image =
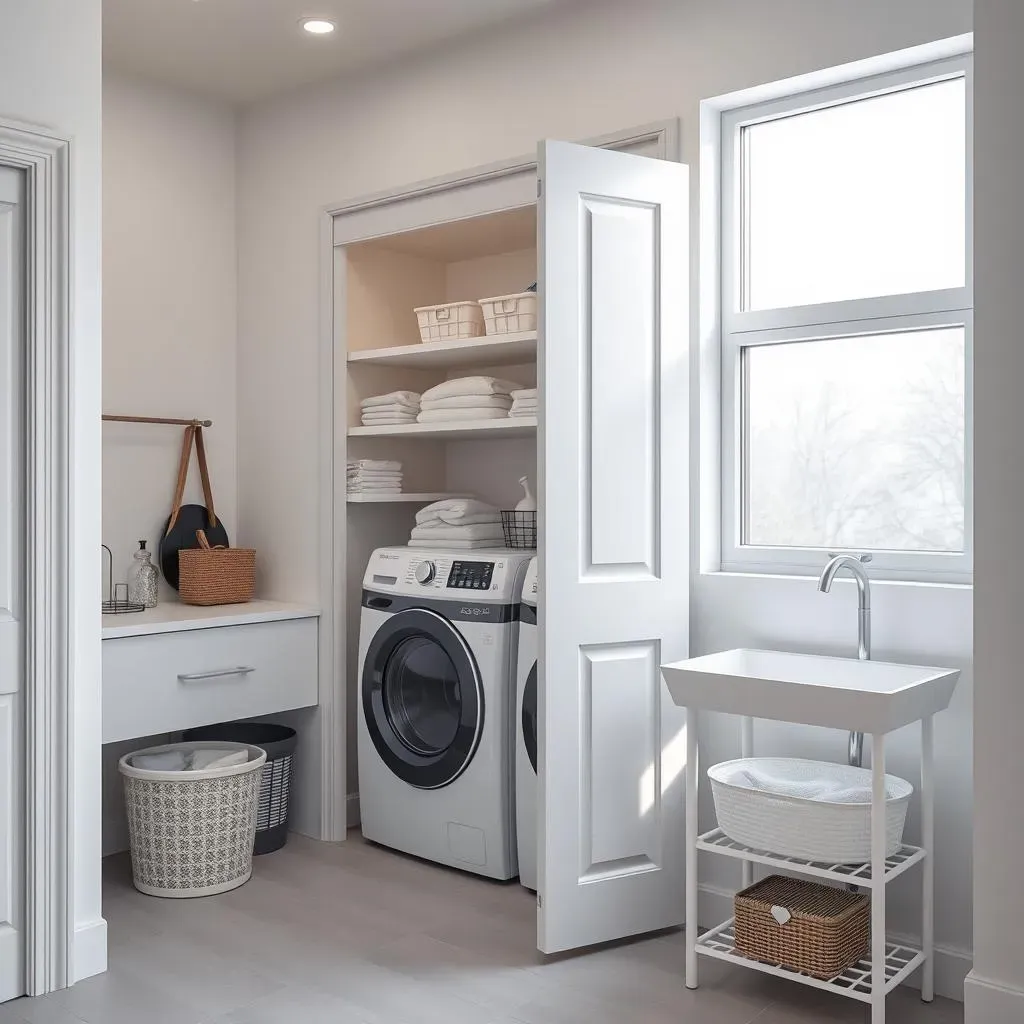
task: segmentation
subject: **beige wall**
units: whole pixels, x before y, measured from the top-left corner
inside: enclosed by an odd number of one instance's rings
[[[974,894],[975,967],[967,992],[966,1024],[996,1024],[1024,1020],[1024,942],[1020,930],[1024,901],[1021,868],[1024,845],[1022,728],[1024,715],[1021,628],[1024,621],[1024,580],[1016,564],[1024,505],[1024,407],[1021,400],[1024,372],[1020,298],[1024,252],[1024,204],[1021,197],[1021,168],[1024,164],[1024,128],[1018,107],[1024,92],[1024,5],[1018,0],[975,0],[976,67],[975,96],[976,197],[975,436],[976,543],[975,626],[977,641],[975,708],[975,877]]]
[[[700,100],[971,30],[971,0],[689,0],[586,3],[359,78],[314,88],[248,109],[242,114],[239,139],[239,483],[241,534],[259,548],[275,593],[298,599],[317,600],[317,420],[319,284],[318,211],[347,198],[532,152],[540,138],[581,139],[664,118],[682,117],[683,158],[693,166],[693,257],[696,266],[698,118]],[[939,900],[940,986],[955,995],[969,966],[971,899],[971,593],[969,589],[878,585],[875,597],[875,656],[908,661],[936,660],[966,669],[954,706],[939,722]],[[853,650],[856,626],[852,590],[844,586],[825,599],[810,582],[695,575],[692,632],[694,654],[746,643],[843,653]],[[764,748],[842,758],[846,746],[838,735],[759,727]],[[889,752],[891,770],[917,778],[917,736],[909,729],[896,736]],[[897,894],[893,911],[897,929],[912,933],[918,928],[918,887],[907,885]],[[721,723],[707,737],[709,758],[735,756],[739,738],[730,723]],[[728,865],[710,871],[704,900],[716,913],[735,878]],[[283,544],[270,524],[285,518],[295,524]],[[919,827],[913,811],[909,836]]]
[[[71,672],[75,787],[71,797],[75,825],[73,915],[76,930],[72,968],[73,977],[85,977],[105,968],[105,932],[101,914],[100,867],[100,716],[100,613],[98,601],[100,566],[100,476],[101,270],[101,0],[6,0],[0,7],[0,119],[34,124],[59,137],[71,140],[71,390],[72,420],[70,448],[74,493],[71,529],[73,575],[70,602]]]
[[[235,115],[229,106],[108,71],[104,70],[103,181],[104,210],[103,407],[106,413],[211,418],[214,426],[205,432],[216,506],[233,539],[236,522],[236,322]],[[170,509],[181,444],[180,428],[107,424],[103,425],[103,540],[114,553],[114,579],[124,580],[138,539],[145,538],[154,552]],[[198,473],[193,459],[187,500],[201,501]]]

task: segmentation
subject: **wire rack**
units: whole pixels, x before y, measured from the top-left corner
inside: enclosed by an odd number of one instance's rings
[[[508,511],[502,510],[501,515],[505,542],[507,547],[514,549],[534,550],[537,546],[537,527],[535,511],[520,511],[516,510]]]
[[[105,545],[100,545],[106,553],[108,558],[107,597],[102,603],[102,614],[122,614],[143,612],[146,608],[143,604],[130,601],[128,587],[126,583],[113,584],[112,567],[112,553],[109,547]]]

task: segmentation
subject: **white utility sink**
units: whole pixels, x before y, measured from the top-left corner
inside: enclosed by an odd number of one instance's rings
[[[948,706],[959,676],[960,670],[753,649],[736,649],[663,665],[662,674],[676,705],[752,717],[857,731],[871,734],[888,732],[937,713]]]

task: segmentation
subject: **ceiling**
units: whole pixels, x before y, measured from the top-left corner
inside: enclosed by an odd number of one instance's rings
[[[435,44],[500,23],[568,0],[104,0],[104,59],[114,67],[236,103],[249,102],[386,61]],[[299,21],[312,16],[336,21],[337,31],[327,36],[311,36],[300,28]]]

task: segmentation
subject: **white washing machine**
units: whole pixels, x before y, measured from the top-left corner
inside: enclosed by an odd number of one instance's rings
[[[537,558],[530,561],[525,577],[521,602],[517,670],[516,743],[516,824],[520,884],[531,890],[537,890],[538,829],[537,824],[538,804],[537,747],[538,725],[537,677],[538,631],[537,622],[538,588]]]
[[[512,879],[517,873],[514,822],[514,669],[518,637],[519,600],[530,553],[505,550],[427,551],[400,547],[374,551],[363,581],[359,661],[358,765],[362,833],[368,840],[437,862],[498,879]]]

